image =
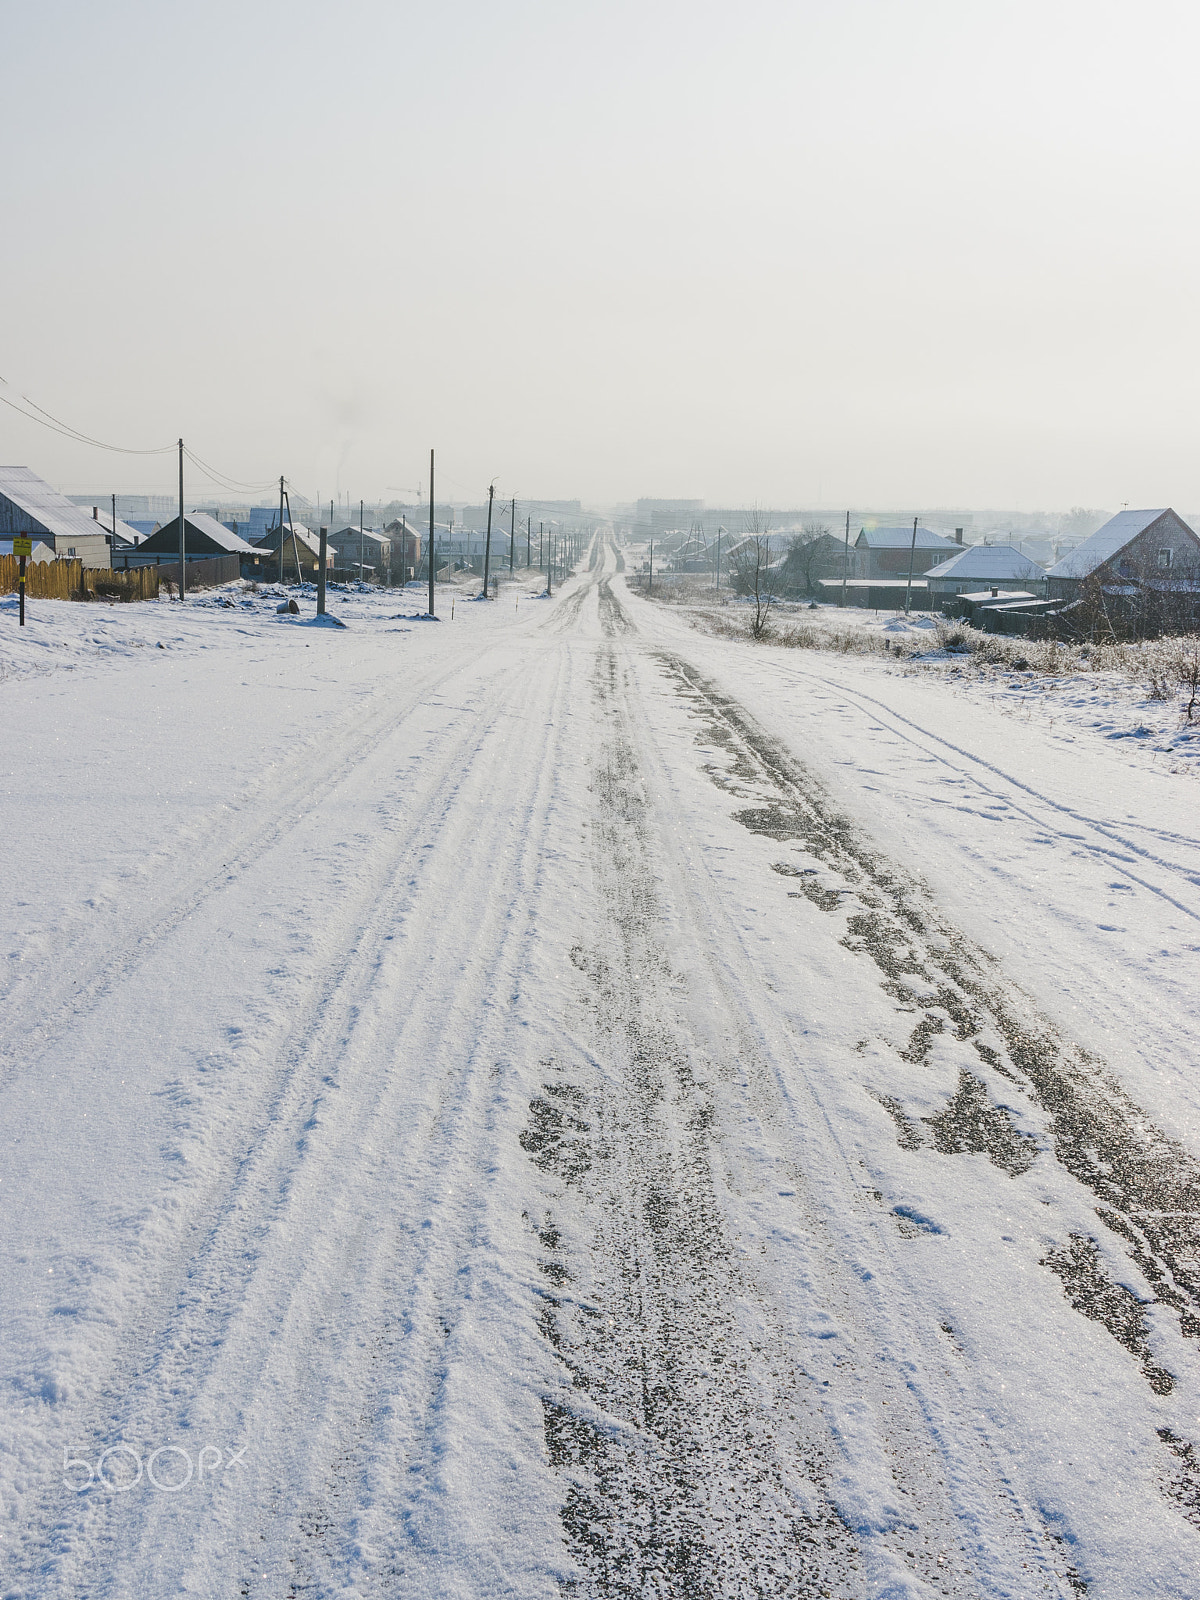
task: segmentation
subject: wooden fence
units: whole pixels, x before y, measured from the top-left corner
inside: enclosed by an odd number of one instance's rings
[[[79,594],[79,598],[114,599],[122,601],[132,601],[156,598],[159,592],[159,574],[156,568],[142,568],[124,572],[105,569],[84,569],[82,576],[84,593]]]
[[[240,579],[241,565],[239,555],[228,555],[209,559],[193,560],[186,562],[186,590],[210,588]],[[178,589],[180,568],[178,561],[168,564],[164,563],[153,568],[131,568],[130,572],[151,570],[157,573],[159,583]]]
[[[69,559],[46,561],[34,561],[30,559],[26,563],[26,593],[29,598],[70,600],[81,589],[83,575],[83,565],[80,559]],[[0,593],[16,593],[18,589],[19,557],[0,555]]]
[[[122,573],[104,569],[87,569],[79,559],[59,559],[50,561],[26,561],[26,594],[29,599],[51,599],[74,600],[96,599],[143,600],[157,597],[160,579],[156,569],[148,568]],[[0,593],[10,594],[18,591],[19,557],[0,555]]]

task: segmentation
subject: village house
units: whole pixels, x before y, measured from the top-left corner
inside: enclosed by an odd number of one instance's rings
[[[107,568],[112,566],[111,534],[84,509],[60,494],[28,468],[23,466],[0,467],[0,537],[9,540],[15,535],[31,535],[52,551],[56,559],[79,559],[86,568]]]
[[[385,535],[369,530],[360,531],[358,527],[345,527],[328,535],[328,544],[336,553],[335,566],[342,572],[356,572],[361,566],[366,574],[373,574],[376,567],[386,567],[390,554],[390,541]]]
[[[396,519],[385,527],[384,531],[391,542],[391,574],[393,582],[404,582],[415,576],[421,560],[421,540],[416,531],[408,525],[406,519]]]
[[[814,594],[821,579],[839,577],[847,570],[847,551],[843,536],[823,532],[813,537],[801,536],[790,540],[779,567],[779,580],[784,593]]]
[[[257,546],[262,556],[263,576],[267,581],[278,578],[280,573],[280,554],[282,549],[282,581],[289,582],[297,578],[297,566],[301,581],[315,581],[320,569],[320,537],[301,524],[284,527],[282,541],[275,530]],[[335,552],[327,544],[326,557],[326,575],[334,568]]]
[[[185,518],[185,560],[192,561],[236,554],[244,561],[257,566],[260,553],[225,525],[204,512],[189,512]],[[180,550],[179,515],[138,544],[129,556],[130,565],[178,562]]]
[[[1034,597],[1044,592],[1046,573],[1041,566],[1010,544],[966,546],[945,560],[927,569],[925,574],[931,606],[940,608],[948,599],[982,590],[1025,595]]]
[[[1121,511],[1049,569],[1046,577],[1049,599],[1063,602],[1062,615],[1087,610],[1116,631],[1151,633],[1194,626],[1200,606],[1200,538],[1170,507]]]
[[[852,575],[861,579],[890,579],[905,578],[910,570],[923,576],[928,568],[950,557],[961,544],[961,534],[957,544],[927,528],[917,527],[915,541],[912,526],[861,528],[854,545],[855,570]]]

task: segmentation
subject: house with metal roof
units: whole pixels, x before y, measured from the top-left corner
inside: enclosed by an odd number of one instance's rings
[[[373,572],[376,567],[386,566],[390,557],[391,540],[385,535],[371,530],[361,530],[356,527],[348,526],[328,534],[328,544],[336,553],[336,566],[339,570],[356,571],[361,566],[367,572]]]
[[[1122,511],[1063,557],[1047,573],[1048,597],[1062,603],[1061,615],[1094,631],[1097,626],[1120,633],[1143,635],[1194,628],[1200,618],[1200,538],[1170,507]]]
[[[206,559],[226,555],[237,555],[245,561],[257,562],[261,553],[209,514],[191,511],[185,518],[185,556],[188,561]],[[179,519],[178,515],[142,542],[129,554],[132,564],[175,562],[179,559]]]
[[[1044,591],[1046,574],[1044,568],[1010,544],[967,545],[947,559],[929,568],[925,574],[931,603],[938,605],[951,598],[975,592],[1025,594],[1032,598]]]
[[[923,574],[932,566],[948,558],[959,547],[954,541],[918,525],[914,544],[914,535],[912,526],[861,528],[854,545],[856,576],[865,579],[906,577],[911,566],[913,574]]]
[[[103,512],[100,506],[92,504],[90,508],[92,520],[99,525],[102,531],[113,536],[109,541],[113,552],[126,552],[141,542],[146,533],[119,518],[113,521],[111,508],[106,508]],[[158,527],[158,522],[151,522],[145,526],[152,530]]]
[[[111,567],[111,535],[82,508],[54,489],[26,466],[0,466],[0,536],[30,534],[54,551],[56,558],[80,559],[86,568]]]
[[[1093,577],[1116,587],[1134,581],[1173,581],[1186,577],[1194,580],[1200,573],[1200,539],[1172,508],[1121,511],[1049,569],[1048,576],[1051,597],[1074,599],[1085,581]]]
[[[262,558],[263,576],[268,580],[280,578],[280,555],[282,546],[282,581],[289,582],[297,577],[297,565],[301,579],[315,581],[320,565],[320,548],[319,535],[315,535],[306,527],[298,523],[290,526],[285,524],[281,541],[277,529],[257,547]],[[327,546],[326,557],[327,572],[334,568],[335,552]]]

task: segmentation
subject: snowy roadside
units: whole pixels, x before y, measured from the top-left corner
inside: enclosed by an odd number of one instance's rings
[[[1200,710],[1191,722],[1186,715],[1187,696],[1165,669],[1173,652],[1171,643],[1129,646],[1117,651],[1087,647],[1035,647],[1015,638],[973,635],[978,651],[943,644],[973,632],[933,614],[880,611],[786,603],[773,610],[773,631],[759,647],[791,653],[853,657],[884,675],[904,675],[933,681],[974,702],[1047,732],[1123,743],[1125,760],[1178,774],[1200,771]],[[669,605],[701,632],[718,637],[748,637],[751,603],[731,599],[719,604],[694,600]]]
[[[41,600],[28,602],[25,629],[18,627],[18,601],[15,595],[0,596],[0,682],[127,661],[141,651],[158,648],[186,654],[212,649],[253,632],[276,628],[309,630],[318,625],[315,586],[251,585],[237,582],[191,594],[183,606],[164,594],[151,601],[130,603]],[[423,620],[427,601],[426,586],[411,584],[404,589],[382,589],[369,585],[330,585],[326,612],[348,626],[376,630]],[[475,597],[470,585],[437,585],[438,617],[444,622]],[[520,602],[537,598],[538,581],[536,576],[501,588],[502,601]],[[278,610],[291,598],[299,605],[298,615]]]

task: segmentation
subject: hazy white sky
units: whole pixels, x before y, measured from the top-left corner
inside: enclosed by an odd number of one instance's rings
[[[1171,0],[723,0],[438,0],[434,3],[288,0],[0,0],[0,54],[4,62],[0,377],[76,427],[124,445],[186,441],[230,477],[256,483],[285,472],[301,491],[376,496],[415,488],[436,444],[442,490],[477,500],[495,476],[499,493],[605,500],[689,494],[715,503],[1072,505],[1200,504],[1196,69],[1200,8]],[[0,407],[0,460],[28,464],[67,490],[169,488],[170,460],[106,455],[43,431]],[[196,477],[188,499],[215,494]]]

